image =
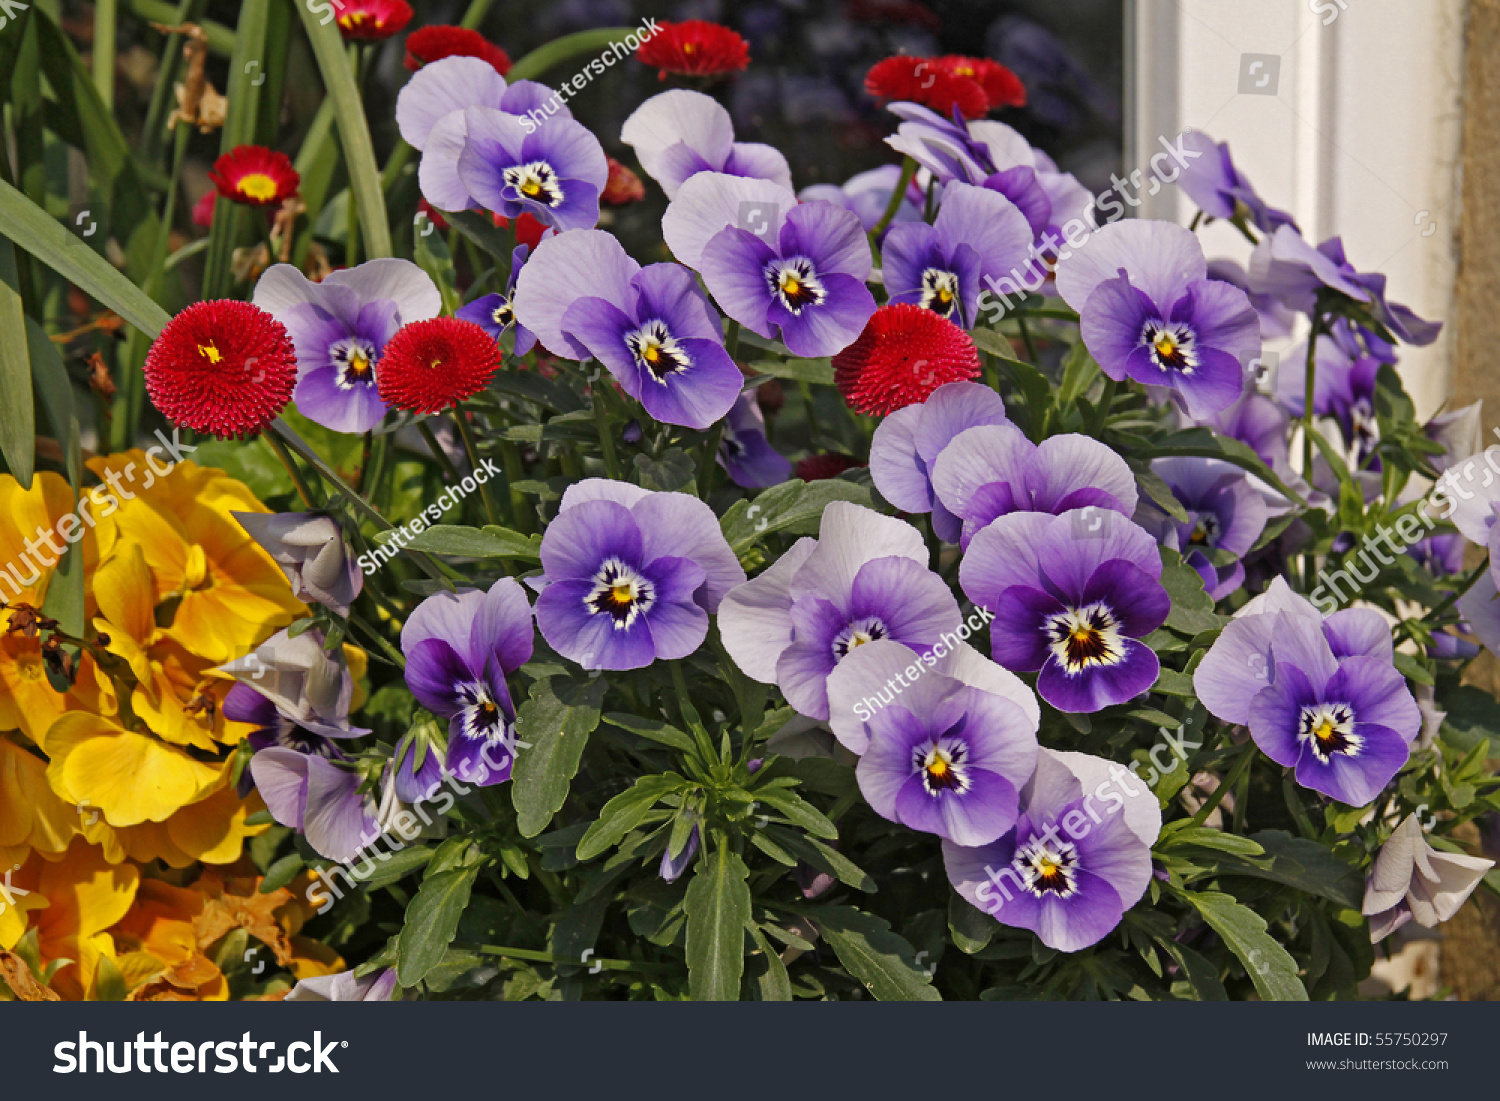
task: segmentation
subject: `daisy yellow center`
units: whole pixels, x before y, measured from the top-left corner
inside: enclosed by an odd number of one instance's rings
[[[205,345],[198,345],[198,350],[201,356],[205,358],[212,364],[217,364],[221,362],[222,356],[216,345],[211,342]]]
[[[275,180],[263,173],[250,173],[240,179],[237,186],[240,193],[257,201],[266,201],[274,198],[279,190]]]
[[[683,49],[684,55],[690,55],[694,53],[697,47],[695,43],[684,43]]]
[[[975,70],[970,67],[964,66],[956,69],[955,72],[959,75],[965,77],[975,77]]]

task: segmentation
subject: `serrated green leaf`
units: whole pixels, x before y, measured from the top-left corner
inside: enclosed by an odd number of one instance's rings
[[[790,821],[815,836],[827,839],[836,839],[838,835],[837,827],[813,805],[785,788],[764,786],[753,791],[754,799],[773,808]]]
[[[644,817],[661,798],[682,788],[686,782],[676,772],[640,777],[632,787],[611,799],[602,808],[598,819],[591,825],[578,844],[577,857],[580,861],[590,860],[621,841]]]
[[[555,678],[535,682],[517,717],[516,736],[520,745],[511,786],[518,828],[525,838],[540,833],[566,801],[572,778],[576,775],[588,737],[598,724],[607,683],[601,678],[579,683]]]
[[[913,947],[903,938],[892,931],[884,919],[847,906],[828,906],[807,913],[817,925],[823,937],[852,976],[861,982],[876,999],[883,1001],[941,1001],[941,995],[931,984],[931,976],[915,964]]]
[[[748,870],[740,857],[722,845],[707,858],[699,861],[683,902],[687,918],[685,946],[691,997],[698,1001],[738,1001],[745,957],[744,946],[745,931],[751,922],[751,895],[747,882]]]
[[[1308,1001],[1307,991],[1298,977],[1298,965],[1284,947],[1266,933],[1267,923],[1256,913],[1227,894],[1216,892],[1183,892],[1183,897],[1187,899],[1245,967],[1262,999],[1269,1001]]]
[[[453,940],[479,870],[477,864],[428,875],[407,908],[397,950],[397,980],[404,987],[413,987],[443,960],[448,947]]]

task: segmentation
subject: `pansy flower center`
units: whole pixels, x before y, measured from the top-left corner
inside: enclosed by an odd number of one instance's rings
[[[592,579],[592,586],[584,602],[590,615],[609,615],[616,630],[628,630],[641,615],[645,614],[655,602],[655,593],[653,584],[638,571],[617,558],[611,557],[602,564]]]
[[[967,766],[968,747],[965,741],[946,737],[912,747],[911,772],[921,777],[924,789],[930,796],[937,797],[943,792],[949,791],[962,795],[969,789],[972,783]]]
[[[1189,543],[1194,545],[1216,547],[1221,531],[1220,521],[1216,515],[1210,513],[1199,515],[1196,519],[1189,536]]]
[[[660,320],[652,320],[625,336],[625,342],[637,364],[642,368],[657,382],[665,385],[668,376],[685,370],[692,366],[692,359],[671,334],[664,322]]]
[[[535,161],[527,164],[514,166],[504,169],[503,176],[506,189],[515,192],[519,199],[529,200],[553,208],[560,206],[564,200],[563,190],[553,169],[547,162]]]
[[[254,200],[261,202],[268,201],[274,198],[278,192],[278,185],[272,177],[263,173],[249,173],[242,177],[238,182],[237,186],[240,193]]]
[[[1339,703],[1324,703],[1302,707],[1297,738],[1309,746],[1320,762],[1327,764],[1336,753],[1352,757],[1360,755],[1364,739],[1354,732],[1354,714],[1350,705]]]
[[[765,268],[765,275],[772,294],[782,305],[794,315],[799,315],[806,306],[819,306],[825,301],[827,293],[811,261],[803,257],[772,260]]]
[[[868,616],[851,622],[835,635],[832,645],[833,655],[836,661],[840,661],[854,649],[866,643],[885,638],[888,633],[887,627],[878,617]]]
[[[499,300],[492,310],[491,315],[492,322],[499,328],[503,329],[514,323],[514,311],[508,299],[498,296]]]
[[[1101,601],[1085,607],[1074,608],[1049,616],[1043,626],[1053,656],[1068,674],[1076,674],[1095,666],[1113,666],[1123,659],[1125,650],[1119,629],[1120,625],[1112,610]]]
[[[1147,321],[1143,327],[1140,338],[1141,346],[1146,347],[1153,363],[1162,370],[1175,371],[1185,374],[1192,374],[1199,365],[1195,334],[1186,324],[1169,323],[1153,319]]]
[[[374,384],[374,366],[376,358],[374,346],[370,341],[360,337],[347,337],[332,344],[329,348],[329,358],[336,371],[335,380],[340,390],[349,390],[358,385],[368,386]]]
[[[1019,849],[1015,863],[1019,866],[1026,889],[1039,899],[1050,893],[1063,900],[1077,893],[1078,858],[1076,847],[1070,842],[1039,835],[1034,837]]]
[[[958,302],[958,278],[955,273],[934,268],[923,270],[920,305],[946,318],[952,318]]]
[[[494,697],[488,684],[481,681],[460,684],[456,688],[456,695],[461,706],[462,733],[465,737],[493,744],[498,743],[509,744],[511,735],[510,724],[504,711]]]

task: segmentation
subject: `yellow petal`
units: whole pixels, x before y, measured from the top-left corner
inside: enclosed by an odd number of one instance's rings
[[[154,616],[156,583],[141,546],[133,541],[117,545],[108,559],[101,563],[94,575],[93,586],[100,614],[111,626],[105,631],[112,637],[122,634],[142,648],[149,645],[157,629]]]
[[[53,789],[66,799],[100,808],[106,821],[113,827],[165,821],[176,810],[200,797],[219,779],[220,765],[202,762],[152,736],[125,730],[104,717],[73,711],[59,718],[49,729],[42,746],[52,760],[47,775]]]
[[[207,798],[185,807],[166,822],[169,837],[176,847],[206,864],[232,864],[240,858],[245,839],[263,833],[269,826],[246,826],[245,819],[265,806],[256,794],[242,801],[228,784]]]

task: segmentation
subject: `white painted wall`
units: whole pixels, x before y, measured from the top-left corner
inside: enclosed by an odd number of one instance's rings
[[[1269,203],[1290,210],[1313,243],[1337,233],[1358,270],[1385,272],[1390,296],[1428,318],[1451,319],[1459,220],[1464,0],[1130,0],[1127,5],[1128,101],[1126,168],[1144,165],[1159,136],[1194,127],[1230,144],[1236,163]],[[1455,341],[1451,323],[1433,347],[1404,350],[1400,371],[1422,417],[1437,411],[1446,396]],[[1275,95],[1239,93],[1242,54],[1279,57],[1280,69]],[[1202,231],[1207,254],[1245,259],[1250,245],[1231,227],[1217,224]],[[1193,205],[1175,188],[1165,188],[1141,208],[1141,215],[1187,221]]]

